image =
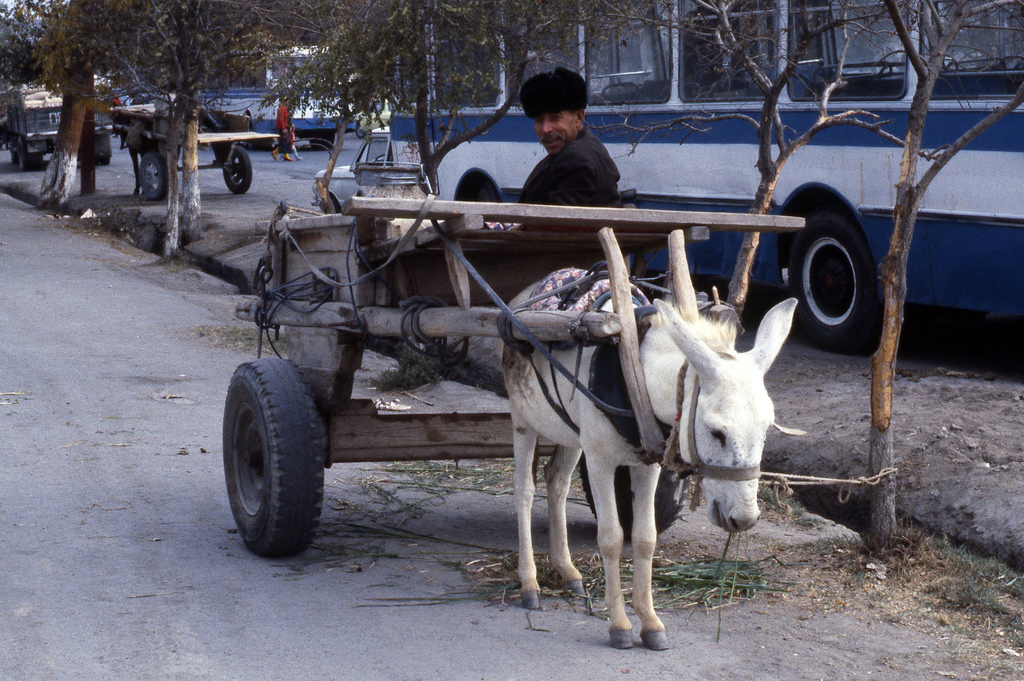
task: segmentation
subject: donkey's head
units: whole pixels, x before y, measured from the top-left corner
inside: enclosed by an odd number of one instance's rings
[[[660,348],[662,356],[676,354],[675,366],[680,350],[686,359],[686,377],[681,408],[678,449],[681,462],[696,467],[696,474],[703,477],[702,490],[708,501],[709,517],[716,525],[730,532],[746,530],[755,524],[759,516],[757,504],[757,479],[767,430],[774,424],[774,406],[765,388],[763,378],[780,350],[790,329],[797,300],[789,299],[777,305],[767,314],[759,327],[754,348],[739,354],[734,347],[734,335],[714,328],[712,323],[691,314],[688,321],[671,305],[658,300],[659,318],[651,328],[651,349]],[[671,394],[675,396],[677,377],[663,371],[660,376],[648,376],[653,402],[665,402],[669,394],[664,383],[671,383]]]

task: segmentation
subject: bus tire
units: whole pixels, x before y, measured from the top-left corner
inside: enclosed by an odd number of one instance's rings
[[[252,166],[250,157],[245,150],[234,146],[230,151],[222,168],[226,186],[233,194],[245,194],[250,187],[252,180]]]
[[[140,188],[146,199],[152,201],[158,201],[166,198],[168,187],[168,181],[166,164],[163,154],[155,149],[145,153],[140,160],[139,166]]]
[[[655,495],[655,524],[658,534],[668,529],[682,513],[689,485],[689,478],[681,478],[673,471],[661,467]],[[626,540],[630,540],[633,524],[633,512],[630,468],[625,466],[616,467],[614,479],[616,503],[619,520]],[[583,488],[586,500],[592,511],[597,516],[584,455],[580,460],[579,469]]]
[[[864,353],[877,341],[880,327],[882,308],[878,294],[876,265],[866,240],[856,224],[842,212],[834,208],[819,208],[807,215],[805,228],[797,234],[793,244],[789,266],[789,277],[792,294],[798,299],[797,316],[801,327],[814,343],[827,350],[849,354]]]
[[[223,432],[223,450],[225,477],[230,506],[241,537],[250,551],[261,556],[286,556],[298,553],[308,547],[319,525],[323,499],[326,440],[324,425],[300,368],[291,361],[274,358],[264,358],[239,365],[231,379],[225,404]]]

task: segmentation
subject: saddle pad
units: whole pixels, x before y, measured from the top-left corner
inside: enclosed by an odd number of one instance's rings
[[[572,291],[554,294],[530,304],[530,309],[543,311],[564,310],[582,312],[594,309],[605,302],[610,293],[610,284],[607,277],[594,282],[589,290],[578,296]],[[575,268],[565,268],[552,273],[536,285],[530,293],[530,298],[535,298],[571,283],[588,274],[586,270]],[[633,286],[632,291],[635,306],[650,305],[649,301],[637,287]],[[563,300],[570,295],[574,298],[568,305],[563,304]]]

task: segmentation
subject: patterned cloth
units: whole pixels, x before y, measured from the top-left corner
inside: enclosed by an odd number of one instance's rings
[[[579,291],[569,290],[548,296],[531,304],[530,309],[543,311],[564,310],[582,312],[594,309],[605,302],[610,294],[610,283],[606,275],[593,283],[589,290],[578,296]],[[552,273],[534,287],[530,294],[531,299],[555,290],[587,275],[587,271],[577,268],[566,268]],[[635,306],[650,305],[649,301],[637,287],[632,286],[633,301]]]

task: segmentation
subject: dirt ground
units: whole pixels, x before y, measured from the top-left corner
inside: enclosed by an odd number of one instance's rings
[[[670,611],[668,628],[698,626],[704,634],[772,649],[762,668],[735,669],[746,678],[960,678],[1024,679],[1024,594],[1015,572],[996,560],[982,560],[912,527],[902,532],[890,556],[869,556],[856,532],[787,503],[778,504],[766,493],[762,522],[741,537],[737,557],[765,562],[771,584],[791,584],[777,592],[772,589],[716,613],[713,602]],[[983,366],[970,369],[918,369],[934,348],[909,358],[897,386],[901,516],[1003,557],[1019,554],[1012,484],[1020,484],[1022,450],[1018,436],[1024,386],[1014,377],[998,377]],[[407,464],[373,469],[355,485],[342,479],[329,486],[325,514],[340,511],[344,519],[362,518],[439,540],[489,547],[486,559],[471,553],[456,562],[472,582],[482,563],[491,563],[487,579],[476,578],[474,594],[502,607],[516,607],[512,553],[516,547],[508,463],[470,464],[442,469]],[[797,335],[769,374],[769,386],[782,424],[808,430],[806,438],[772,436],[766,451],[765,469],[856,477],[863,474],[867,447],[868,358],[842,358],[813,348]],[[686,514],[660,538],[659,556],[666,562],[713,561],[721,557],[726,537],[708,522],[704,508]],[[455,408],[472,401],[474,408],[503,408],[504,401],[490,393],[446,382],[410,393],[385,396],[415,410]],[[569,526],[577,559],[596,561],[596,527],[579,492]],[[381,369],[393,366],[393,359],[370,354],[356,389],[366,396],[379,395],[370,382]],[[969,507],[975,518],[985,512],[987,525],[962,526],[965,509],[952,518],[948,506],[967,493],[981,501]],[[333,542],[352,535],[335,525],[320,545],[329,556]],[[856,498],[839,511],[855,524],[863,506]],[[546,539],[543,501],[534,508],[540,543]],[[479,477],[476,466],[506,465],[504,474]],[[836,499],[832,488],[808,499]],[[559,607],[582,610],[581,604],[555,600]],[[497,584],[509,586],[498,598],[490,589]],[[559,593],[552,581],[548,602]]]
[[[903,554],[874,559],[863,552],[856,535],[842,526],[784,507],[769,512],[741,543],[741,557],[752,560],[771,558],[770,580],[798,585],[717,611],[694,607],[666,615],[674,628],[695,628],[699,635],[770,650],[762,667],[755,656],[728,672],[731,678],[1013,678],[1024,679],[1024,598],[1012,570],[978,566],[968,558],[952,558],[921,540]],[[896,385],[895,422],[899,514],[905,520],[1024,569],[1024,442],[1024,370],[1018,354],[1024,326],[1019,318],[984,320],[922,320],[908,326]],[[401,486],[410,475],[376,467],[356,475],[329,471],[323,533],[307,559],[313,562],[335,561],[344,569],[363,570],[375,560],[399,560],[416,543],[387,537],[373,540],[388,550],[362,555],[352,549],[351,523],[369,518],[443,541],[465,541],[502,555],[516,546],[510,475],[501,476],[500,492],[469,490],[441,494],[422,504],[423,490]],[[869,359],[822,353],[796,332],[766,379],[781,424],[809,432],[804,438],[770,433],[763,468],[783,472],[856,477],[867,472],[869,417]],[[704,508],[684,518],[662,537],[661,557],[681,562],[720,557],[725,538],[707,524]],[[847,504],[838,504],[835,488],[800,494],[810,508],[857,528],[865,521],[865,496],[856,492]],[[439,407],[446,403],[503,406],[501,398],[449,382],[415,393]],[[596,532],[587,507],[578,503],[571,521],[574,554],[593,554]],[[974,580],[996,586],[992,596],[1002,611],[951,594],[943,583]],[[358,386],[364,396],[374,396],[369,380],[393,361],[369,352]],[[462,572],[477,597],[486,590],[474,579],[471,559],[457,554],[443,563]],[[397,490],[398,507],[371,494],[374,488]],[[585,607],[548,598],[552,608],[584,612]],[[183,277],[180,266],[170,266],[165,273],[170,286]],[[512,591],[493,603],[498,608],[516,608]],[[420,409],[419,400],[395,394],[401,402]],[[543,504],[538,504],[538,526],[543,526]]]

